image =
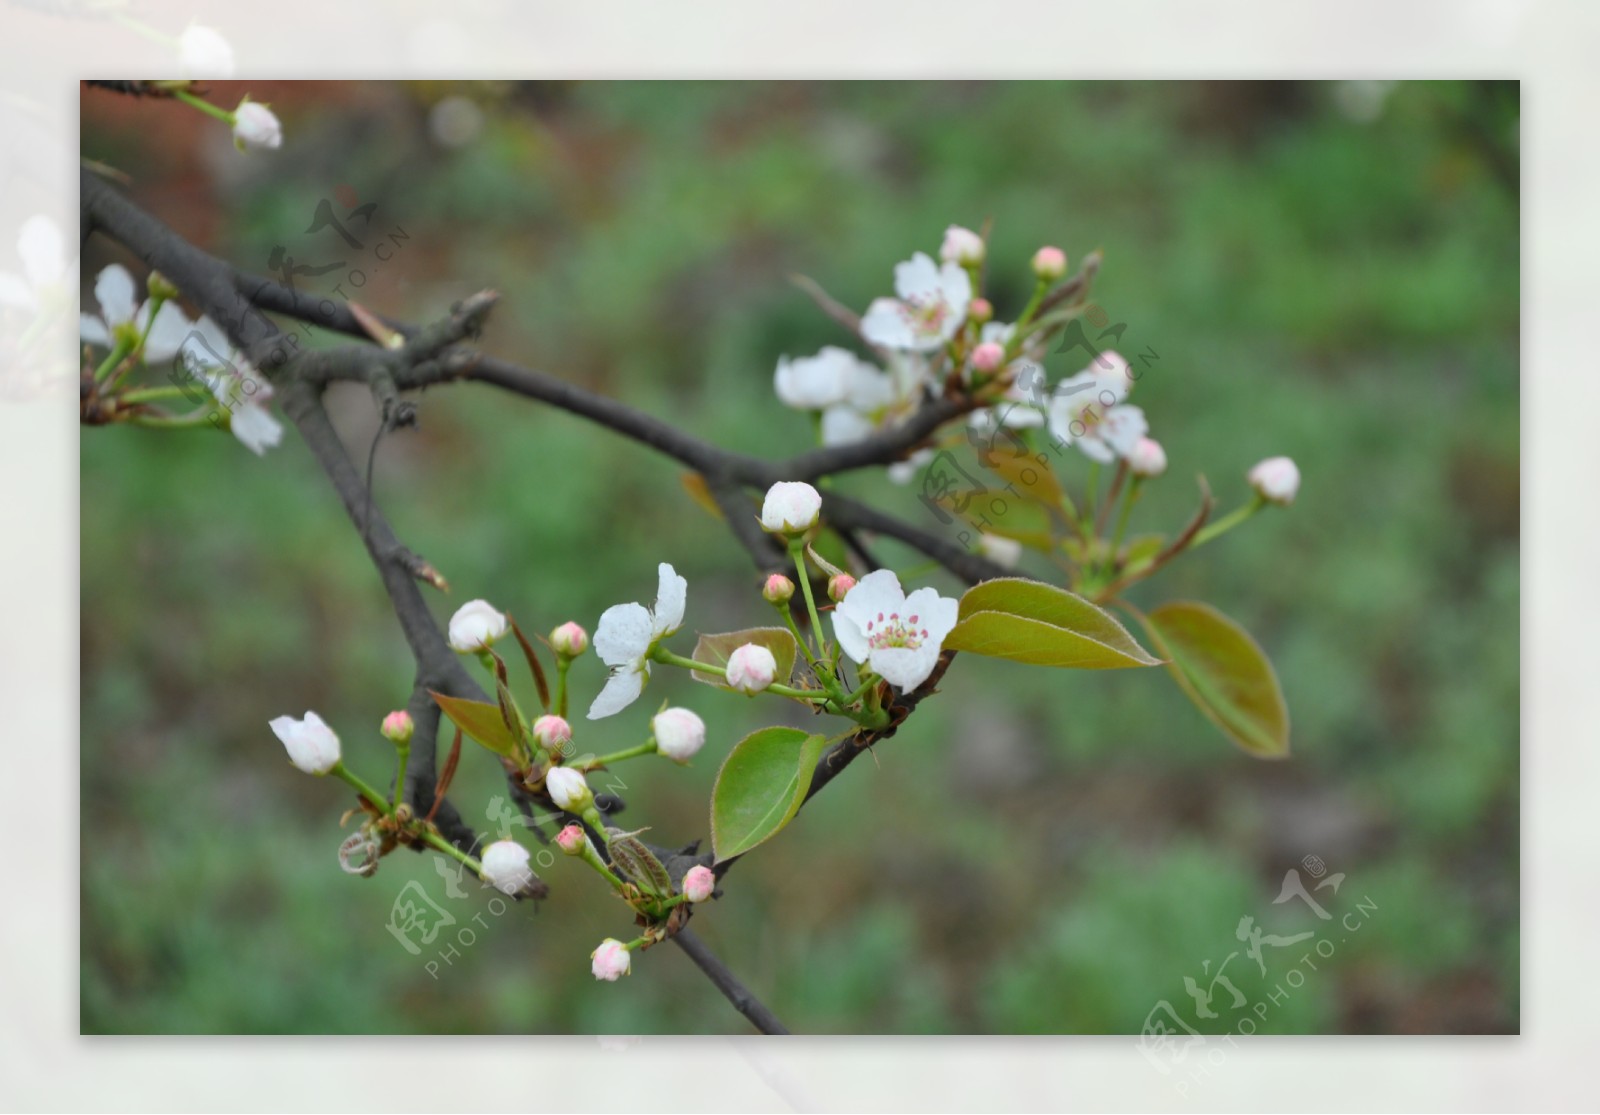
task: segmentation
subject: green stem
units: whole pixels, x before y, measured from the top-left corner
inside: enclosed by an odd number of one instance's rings
[[[222,121],[233,127],[236,122],[235,113],[218,107],[199,97],[184,90],[179,89],[173,91],[173,96],[177,99],[204,113]]]
[[[1112,538],[1109,563],[1114,567],[1117,554],[1126,531],[1133,507],[1140,495],[1143,478],[1135,475],[1129,484]]]
[[[1223,518],[1212,523],[1200,531],[1187,548],[1193,550],[1232,529],[1250,518],[1266,506],[1267,500],[1257,495],[1252,502],[1241,507]]]
[[[462,851],[435,832],[424,830],[422,834],[423,841],[431,847],[456,859],[481,877],[481,863],[474,857]]]
[[[630,758],[658,753],[657,743],[653,739],[643,744],[607,755],[583,759],[565,765],[571,769],[585,772]]]
[[[134,351],[135,347],[124,340],[116,339],[105,360],[97,368],[94,374],[95,383],[102,383],[118,365]]]
[[[393,815],[394,807],[386,796],[375,789],[343,764],[341,759],[329,772],[344,781],[387,814]]]
[[[727,667],[695,660],[678,655],[658,645],[652,653],[653,660],[664,664],[726,677]],[[766,688],[765,692],[811,701],[821,701],[830,699],[831,695],[817,690],[804,690],[775,683]]]
[[[804,544],[800,539],[794,539],[788,545],[797,569],[799,580],[799,586],[804,595],[813,637],[819,655],[825,653],[822,637],[822,629],[804,558]]]
[[[394,800],[396,811],[405,799],[405,780],[410,750],[410,745],[409,741],[402,743],[395,743],[398,767],[395,781]]]
[[[557,672],[556,713],[563,718],[567,718],[568,706],[568,672],[570,668],[571,660],[568,656],[557,654]]]
[[[1080,526],[1085,535],[1086,542],[1090,542],[1097,533],[1095,529],[1097,489],[1100,467],[1099,462],[1091,461],[1087,478],[1085,506]]]
[[[180,398],[189,399],[191,396],[188,388],[167,386],[169,387],[157,387],[141,388],[125,392],[120,397],[121,401],[129,404],[155,402],[169,399]]]
[[[119,417],[119,421],[126,421],[133,425],[152,428],[193,428],[213,424],[211,420],[212,408],[206,407],[183,416],[159,415],[134,415],[125,419]]]
[[[1020,350],[1026,331],[1026,327],[1031,321],[1049,289],[1050,284],[1047,280],[1038,279],[1033,294],[1015,323],[1010,338],[1005,347],[1005,356],[1002,367],[1010,363]]]

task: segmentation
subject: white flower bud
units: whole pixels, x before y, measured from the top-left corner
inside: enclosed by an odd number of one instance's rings
[[[1144,436],[1133,447],[1126,459],[1131,473],[1135,476],[1145,478],[1158,477],[1166,471],[1168,462],[1163,448],[1156,440]]]
[[[302,771],[315,775],[326,775],[341,759],[340,741],[332,729],[314,711],[307,711],[303,720],[296,720],[287,716],[281,716],[270,721],[270,727],[284,745],[293,764]]]
[[[1262,460],[1250,470],[1248,477],[1252,488],[1265,500],[1284,507],[1292,504],[1297,494],[1300,483],[1300,473],[1294,461],[1287,457],[1280,456]]]
[[[771,651],[765,647],[752,643],[747,643],[734,650],[728,659],[726,679],[729,686],[748,695],[764,690],[776,680],[776,661]]]
[[[236,146],[243,150],[247,148],[260,149],[276,149],[282,145],[282,127],[277,117],[264,105],[254,102],[246,101],[241,103],[234,113],[234,134]]]
[[[692,711],[685,708],[674,707],[663,710],[652,719],[652,728],[659,753],[678,763],[685,763],[701,749],[706,740],[706,727],[702,719]]]
[[[804,482],[780,482],[771,487],[765,497],[761,515],[761,525],[767,532],[788,534],[804,532],[817,522],[822,498],[814,487]]]
[[[459,653],[474,653],[490,646],[508,631],[507,618],[485,601],[480,599],[468,602],[458,609],[449,622],[448,637],[450,646]]]
[[[971,230],[960,226],[952,225],[947,228],[940,251],[941,261],[955,263],[965,266],[981,263],[985,254],[985,245],[981,235]]]
[[[184,76],[194,78],[227,78],[233,75],[235,67],[234,54],[230,44],[219,32],[205,26],[191,25],[178,38],[180,66]]]
[[[607,938],[591,955],[592,961],[591,970],[596,980],[613,981],[630,972],[631,955],[624,943],[612,938]]]
[[[682,891],[691,903],[703,902],[711,897],[716,885],[714,873],[708,868],[702,865],[697,865],[688,871],[683,880]]]
[[[981,533],[979,541],[979,552],[996,564],[1009,569],[1017,565],[1022,555],[1023,544],[1015,539],[988,533]]]
[[[592,803],[593,797],[582,772],[563,766],[555,766],[546,774],[545,786],[552,800],[559,808],[572,813],[580,813]]]
[[[516,896],[533,880],[534,874],[529,864],[529,851],[517,841],[507,839],[492,843],[485,848],[480,858],[482,879],[509,896]]]

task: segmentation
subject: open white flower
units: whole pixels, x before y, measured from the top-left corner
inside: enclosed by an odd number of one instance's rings
[[[228,417],[228,427],[240,442],[258,456],[281,441],[284,430],[266,407],[273,394],[271,384],[236,351],[224,332],[208,317],[202,316],[189,331],[179,348],[179,356],[190,373],[204,382]]]
[[[821,410],[847,401],[864,389],[870,391],[875,378],[884,375],[878,368],[845,349],[835,346],[826,346],[813,356],[793,359],[780,357],[774,377],[774,388],[781,402],[792,408],[806,410]]]
[[[926,253],[918,252],[910,260],[895,265],[896,298],[877,298],[869,307],[861,322],[861,334],[869,343],[890,349],[930,352],[939,349],[951,339],[964,323],[972,296],[970,276],[958,263],[949,262],[937,266]]]
[[[310,774],[325,775],[341,760],[341,745],[336,733],[313,711],[307,711],[302,721],[288,716],[279,716],[268,723],[271,729],[284,745],[291,761],[298,769]]]
[[[452,616],[448,625],[448,640],[452,649],[459,653],[475,653],[491,646],[509,630],[507,618],[485,600],[477,599],[463,604]]]
[[[834,630],[845,653],[856,663],[865,663],[877,674],[904,691],[911,691],[923,683],[935,668],[944,639],[957,623],[959,608],[957,600],[940,596],[934,588],[924,587],[906,596],[895,573],[889,570],[877,570],[861,578],[834,610]]]
[[[588,713],[588,719],[598,719],[613,715],[630,705],[641,693],[650,673],[650,653],[660,640],[676,632],[682,625],[685,611],[687,582],[666,562],[658,566],[658,594],[653,611],[636,602],[613,606],[602,613],[593,641],[595,652],[611,670],[607,683],[594,700]]]
[[[1122,405],[1133,385],[1128,363],[1116,352],[1106,351],[1083,371],[1058,383],[1048,404],[1048,422],[1051,435],[1062,444],[1073,444],[1094,461],[1105,463],[1131,454],[1150,429],[1142,411],[1139,407]]]
[[[66,257],[65,242],[60,226],[49,215],[40,214],[27,218],[18,231],[17,248],[23,270],[22,275],[0,271],[0,305],[38,312],[45,308],[70,284],[75,299],[77,278],[76,265],[69,265]]]
[[[139,302],[135,280],[121,264],[112,264],[101,271],[95,281],[95,295],[101,311],[100,316],[80,314],[80,337],[83,342],[110,350],[116,344],[119,334],[133,344],[149,329],[143,350],[144,361],[151,364],[169,361],[176,355],[192,327],[182,310],[173,302],[164,302],[151,323],[149,301]]]
[[[930,375],[927,359],[919,353],[907,352],[886,353],[887,370],[882,370],[862,361],[851,376],[845,399],[827,408],[822,415],[821,435],[823,446],[834,446],[861,440],[882,429],[902,421],[914,413],[922,403]]]

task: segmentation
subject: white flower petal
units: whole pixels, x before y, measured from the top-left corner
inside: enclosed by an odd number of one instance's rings
[[[658,638],[674,633],[682,626],[685,612],[687,583],[685,578],[677,574],[670,564],[661,562],[658,568],[658,592],[653,613],[653,637]]]
[[[593,640],[594,650],[603,663],[613,667],[638,662],[648,650],[653,638],[652,618],[648,610],[642,605],[635,602],[612,606],[601,615]]]
[[[823,414],[821,426],[821,436],[824,447],[847,444],[865,439],[875,431],[876,427],[871,420],[859,411],[849,405],[839,405],[827,409]]]
[[[913,592],[905,599],[904,610],[907,614],[918,616],[920,629],[928,631],[927,640],[935,645],[935,650],[940,649],[945,638],[959,620],[959,602],[955,599],[942,596],[933,587],[924,587]]]
[[[649,673],[649,666],[646,662],[638,670],[627,664],[614,669],[605,686],[593,701],[587,715],[591,720],[604,718],[616,714],[634,702],[642,692]]]
[[[109,327],[113,328],[133,320],[137,306],[136,286],[130,273],[121,264],[113,264],[103,269],[95,281],[95,296],[101,308],[103,318]]]
[[[191,325],[181,308],[172,302],[167,302],[161,306],[149,331],[145,347],[144,358],[147,364],[163,363],[173,358],[190,332]],[[148,302],[141,309],[138,320],[141,327],[148,319]]]
[[[894,269],[896,294],[903,300],[929,299],[941,296],[941,270],[926,253],[916,252],[910,260],[897,264]],[[948,265],[955,267],[957,271],[961,270],[958,265]]]
[[[832,615],[835,635],[845,654],[854,662],[861,663],[867,660],[870,648],[863,629],[851,616],[836,608]]]
[[[28,283],[35,290],[59,282],[66,271],[64,239],[60,228],[52,218],[41,214],[30,218],[20,227],[18,238],[18,251]]]
[[[19,275],[8,273],[0,273],[0,304],[28,310],[37,309],[39,302],[28,283]]]
[[[245,446],[258,456],[264,455],[265,451],[279,444],[283,435],[283,427],[267,409],[261,406],[246,404],[240,406],[232,412],[230,420],[231,433]]]
[[[916,340],[912,327],[902,303],[892,298],[878,298],[871,303],[861,321],[860,330],[862,336],[868,343],[890,349],[906,349],[912,347]]]
[[[110,335],[104,322],[98,317],[88,314],[80,314],[80,340],[85,343],[109,349],[112,343]]]
[[[964,321],[972,295],[970,276],[964,268],[954,263],[945,263],[939,270],[939,295],[949,307],[949,313],[945,325],[947,339],[957,331]]]
[[[872,669],[893,685],[905,692],[913,691],[926,680],[936,665],[939,655],[939,646],[930,641],[917,648],[901,647],[888,647],[875,650],[871,656]]]
[[[1142,409],[1136,406],[1123,405],[1111,408],[1100,425],[1099,435],[1118,456],[1127,457],[1148,432],[1149,426]]]
[[[905,600],[898,578],[892,570],[880,569],[867,574],[856,583],[837,606],[836,614],[844,614],[865,632],[868,622],[877,622],[880,614],[887,615],[901,610]]]

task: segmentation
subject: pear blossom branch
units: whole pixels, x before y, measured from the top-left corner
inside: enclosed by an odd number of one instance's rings
[[[764,1034],[788,1035],[790,1031],[764,1004],[759,1001],[705,945],[690,928],[680,928],[672,938],[724,995],[733,1006]]]

